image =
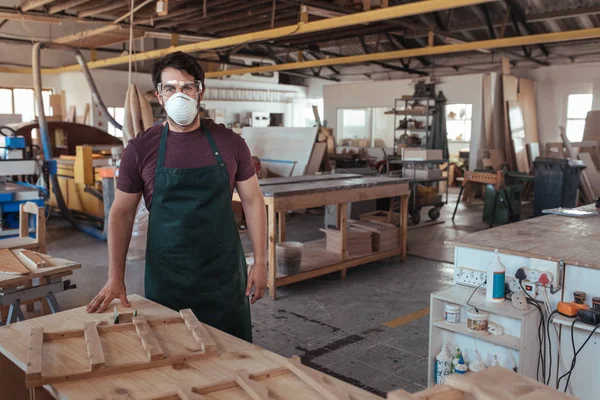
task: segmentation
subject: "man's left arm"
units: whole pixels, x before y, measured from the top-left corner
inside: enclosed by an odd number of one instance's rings
[[[264,199],[258,183],[257,175],[255,175],[250,178],[243,181],[236,182],[236,188],[241,200],[245,215],[254,254],[254,264],[249,271],[246,295],[249,296],[254,286],[253,295],[251,299],[252,304],[264,296],[267,284],[266,247],[266,215]]]

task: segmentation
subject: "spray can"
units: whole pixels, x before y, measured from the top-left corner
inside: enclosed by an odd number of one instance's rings
[[[504,265],[500,262],[498,250],[496,248],[492,263],[488,267],[486,289],[486,300],[495,303],[501,303],[504,301],[505,289],[505,277],[506,269]]]
[[[435,384],[442,384],[445,380],[448,375],[452,372],[452,364],[453,358],[451,354],[448,349],[448,345],[446,341],[444,341],[442,348],[440,352],[436,357],[435,374]]]

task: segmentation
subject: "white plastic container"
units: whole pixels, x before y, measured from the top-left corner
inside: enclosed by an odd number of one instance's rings
[[[460,321],[460,306],[450,303],[446,303],[445,306],[445,318],[446,322],[453,323],[459,323]]]
[[[448,345],[445,340],[440,351],[436,357],[435,372],[435,384],[441,384],[445,382],[446,377],[452,373],[452,364],[453,358],[451,354],[448,349]]]
[[[486,294],[486,300],[495,303],[501,303],[504,301],[505,289],[505,280],[506,268],[500,261],[498,250],[496,248],[492,263],[488,267],[487,273]]]
[[[477,332],[486,332],[487,334],[489,314],[483,311],[479,311],[474,308],[469,308],[467,311],[467,327],[470,331]]]

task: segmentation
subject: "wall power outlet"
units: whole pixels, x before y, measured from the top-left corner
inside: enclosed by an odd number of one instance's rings
[[[455,270],[455,284],[473,287],[477,287],[481,284],[481,288],[485,288],[486,286],[485,282],[487,277],[487,272],[485,271],[477,270],[464,267],[456,267]]]

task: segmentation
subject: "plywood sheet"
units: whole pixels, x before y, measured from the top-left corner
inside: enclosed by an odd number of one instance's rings
[[[315,143],[309,162],[306,168],[305,175],[313,175],[319,172],[327,146],[326,142],[322,142],[318,143]]]
[[[65,400],[78,399],[113,399],[118,394],[133,399],[177,398],[173,395],[183,383],[188,387],[205,386],[232,379],[234,371],[246,369],[251,375],[282,368],[287,359],[210,327],[206,327],[218,347],[219,357],[213,359],[189,361],[184,368],[165,367],[85,380],[53,384],[48,389],[57,397]],[[25,371],[30,328],[43,325],[45,333],[81,328],[87,321],[110,323],[112,311],[99,314],[89,314],[81,307],[59,313],[25,321],[0,328],[0,351],[21,369]],[[100,335],[107,363],[118,363],[130,361],[134,359],[145,360],[146,356],[135,329],[121,332]],[[259,381],[272,392],[272,398],[301,399],[320,398],[312,387],[295,375],[287,373]],[[152,328],[160,347],[167,353],[184,353],[199,347],[184,324]],[[51,359],[54,372],[77,366],[88,368],[89,359],[85,353],[66,351],[60,340],[44,342],[44,361]],[[137,295],[129,295],[128,299],[134,309],[149,321],[177,317],[178,313]],[[330,376],[324,378],[327,383],[343,389],[355,400],[373,400],[381,398]],[[248,395],[237,387],[205,395],[206,399],[247,399]],[[86,347],[83,336],[70,341],[74,347]],[[128,310],[115,301],[119,312]],[[117,340],[107,339],[107,335],[118,335]],[[0,375],[0,386],[4,383]]]
[[[80,264],[67,260],[46,255],[41,255],[48,262],[48,267],[38,269],[37,271],[30,269],[28,275],[13,275],[0,273],[0,288],[12,287],[26,283],[31,281],[31,279],[60,274],[69,272],[70,271],[81,268]],[[21,249],[13,250],[13,254],[18,257],[24,257],[17,254]]]
[[[592,189],[595,197],[600,197],[600,174],[597,168],[592,159],[592,156],[588,153],[579,153],[578,157],[588,167],[584,170],[590,183]]]
[[[482,93],[483,115],[483,119],[485,143],[484,147],[488,149],[495,149],[495,141],[493,135],[493,103],[492,80],[491,74],[484,74],[482,82]]]
[[[537,116],[537,108],[535,92],[535,81],[523,78],[519,78],[518,83],[518,92],[517,99],[521,107],[525,129],[525,139],[526,143],[539,143],[539,138]]]
[[[515,156],[516,167],[519,172],[529,173],[529,164],[526,145],[525,126],[522,111],[518,101],[507,101],[508,113],[508,120],[513,151]]]
[[[586,124],[584,130],[583,141],[591,141],[600,144],[600,110],[595,110],[588,112],[586,120]],[[600,167],[600,157],[596,154],[592,154],[592,158],[596,166]]]
[[[280,176],[290,176],[290,171],[292,176],[299,176],[304,175],[311,156],[316,139],[318,128],[295,128],[273,127],[256,128],[252,127],[245,127],[242,132],[242,136],[245,140],[249,148],[252,155],[258,157],[268,170]]]
[[[536,258],[556,261],[565,260],[566,264],[595,269],[600,269],[600,260],[597,249],[600,238],[600,216],[584,218],[573,218],[555,215],[548,215],[518,222],[463,236],[459,238],[448,241],[449,244],[493,251],[495,249],[507,254],[513,254],[531,258]],[[585,210],[595,210],[594,204],[579,208]]]
[[[0,252],[0,273],[4,274],[17,275],[25,275],[30,273],[29,269],[26,268],[16,257],[11,250],[7,249],[2,249]]]
[[[516,76],[508,75],[503,75],[502,79],[503,89],[503,93],[504,101],[518,101],[518,88],[519,80]]]

